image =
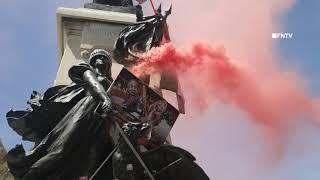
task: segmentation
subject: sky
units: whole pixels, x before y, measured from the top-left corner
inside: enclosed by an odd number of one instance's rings
[[[246,180],[278,180],[282,179],[295,180],[315,180],[320,179],[320,144],[318,140],[320,136],[319,128],[305,122],[297,121],[287,136],[288,143],[283,156],[278,160],[270,165],[263,165],[259,161],[263,155],[261,151],[265,146],[265,142],[258,132],[265,127],[252,124],[243,113],[231,106],[220,102],[211,105],[209,110],[196,117],[198,119],[203,119],[203,121],[196,121],[183,118],[178,121],[173,130],[173,142],[195,154],[197,161],[206,171],[211,178],[227,180],[235,179]],[[0,7],[0,21],[1,25],[0,42],[1,55],[0,68],[0,138],[7,149],[8,149],[23,141],[8,127],[5,117],[6,112],[11,108],[18,109],[26,109],[26,102],[33,90],[43,91],[52,85],[58,68],[57,53],[56,12],[57,7],[81,7],[84,1],[80,0],[31,1],[21,0],[4,1]],[[280,66],[285,69],[289,69],[298,73],[305,82],[308,94],[315,97],[320,96],[320,83],[318,67],[320,66],[320,56],[318,42],[320,38],[320,21],[318,21],[320,1],[307,1],[297,0],[283,13],[278,15],[277,20],[281,25],[280,32],[293,32],[293,39],[271,39],[271,34],[265,34],[272,42],[273,53],[278,56]],[[174,30],[179,29],[173,21],[169,23],[173,37],[177,34]],[[226,43],[227,48],[232,41]],[[235,18],[231,23],[237,23]],[[211,118],[218,114],[218,118]],[[198,13],[193,15],[197,17]]]
[[[320,56],[318,49],[318,41],[320,38],[320,34],[318,33],[320,29],[320,24],[317,17],[318,15],[318,10],[320,6],[320,2],[316,1],[297,1],[294,7],[290,10],[286,16],[282,17],[282,21],[286,30],[294,33],[294,38],[289,41],[279,41],[277,47],[280,47],[277,51],[283,58],[282,62],[284,66],[289,66],[292,68],[294,68],[304,76],[307,81],[308,85],[310,89],[310,93],[315,96],[319,96],[320,92],[320,87],[319,78],[319,72],[316,68],[320,66],[320,61],[318,60]]]

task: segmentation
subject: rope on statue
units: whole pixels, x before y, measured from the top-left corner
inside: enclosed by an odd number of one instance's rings
[[[153,0],[149,0],[153,10],[156,16],[157,12],[154,5]]]
[[[171,40],[169,32],[169,28],[167,22],[164,23],[163,32],[163,36],[165,40],[164,44],[165,43],[170,42]],[[153,11],[156,16],[157,14],[157,10],[156,10],[154,5],[153,0],[149,0],[150,3]],[[172,5],[170,8],[171,10]],[[161,7],[161,4],[160,5]]]
[[[175,161],[171,163],[165,167],[159,170],[155,175],[156,178],[158,176],[167,170],[179,164],[182,160],[182,158],[180,158]]]
[[[112,120],[113,124],[119,132],[122,137],[125,141],[133,153],[140,163],[142,167],[143,167],[150,179],[151,180],[155,180],[155,179],[151,172],[146,165],[142,159],[139,154],[136,150],[127,136],[123,131],[118,122]],[[93,180],[93,179],[100,170],[105,164],[112,156],[118,148],[119,146],[119,144],[117,144],[115,148],[113,150],[103,162],[95,172],[89,179],[89,180]]]
[[[89,180],[93,180],[93,179],[100,170],[105,164],[112,156],[118,148],[119,147],[119,143],[112,151],[108,156],[102,163],[94,173],[89,179]]]
[[[131,142],[123,131],[122,129],[117,122],[114,121],[114,123],[117,129],[120,133],[120,134],[132,151],[136,157],[139,161],[140,163],[147,173],[147,174],[151,180],[155,180],[155,179],[152,174],[151,172],[146,165],[134,147]]]

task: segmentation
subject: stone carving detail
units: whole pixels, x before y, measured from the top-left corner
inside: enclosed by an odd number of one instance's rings
[[[114,47],[114,43],[117,38],[119,33],[124,26],[100,23],[92,22],[88,22],[83,25],[82,37],[80,46],[81,52],[81,56],[83,59],[87,59],[85,55],[86,53],[85,54],[86,51],[90,52],[93,50],[91,49],[100,48],[106,49],[112,51]]]

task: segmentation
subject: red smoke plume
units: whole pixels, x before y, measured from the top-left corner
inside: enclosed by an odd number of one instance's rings
[[[196,43],[186,47],[175,47],[171,42],[158,48],[154,48],[141,58],[141,64],[132,70],[136,73],[149,73],[160,72],[165,69],[171,68],[178,72],[178,73],[183,80],[188,82],[188,92],[192,92],[192,100],[188,106],[197,107],[200,111],[205,111],[215,98],[221,101],[234,106],[247,113],[255,122],[278,128],[287,126],[289,121],[301,117],[313,119],[317,117],[318,111],[310,98],[305,95],[304,89],[299,86],[301,84],[291,73],[271,73],[272,77],[266,78],[262,81],[252,68],[242,67],[230,60],[226,55],[223,47],[216,46],[205,43]],[[139,71],[143,69],[143,72]]]
[[[301,132],[311,130],[301,126],[294,119],[309,119],[318,120],[318,112],[312,100],[307,94],[303,77],[293,72],[288,72],[289,66],[283,67],[278,64],[281,59],[277,50],[278,41],[271,38],[271,32],[282,32],[287,30],[281,18],[295,5],[296,0],[204,0],[196,1],[174,0],[154,0],[156,8],[161,2],[163,9],[173,4],[173,13],[168,19],[171,38],[176,47],[171,44],[153,50],[145,56],[141,65],[149,71],[157,71],[168,65],[178,70],[186,98],[187,116],[181,116],[176,123],[172,132],[173,143],[186,148],[196,155],[198,161],[205,169],[212,179],[236,179],[240,180],[273,179],[293,179],[299,176],[307,179],[307,173],[293,172],[290,168],[292,164],[300,164],[304,158],[300,156],[285,154],[290,151],[296,152],[300,148],[307,149],[311,152],[316,151],[314,147],[304,143],[315,144],[314,136],[304,132],[308,138],[302,140],[294,136],[296,127],[286,127],[290,124],[298,125]],[[183,45],[196,40],[203,40],[222,43],[227,51],[227,56],[222,48],[200,43],[186,47],[181,47],[176,45]],[[209,58],[205,52],[203,56],[195,55],[199,48],[220,54],[222,58]],[[262,162],[275,160],[271,170],[265,167],[259,168],[261,157],[265,158]],[[190,114],[195,115],[190,105],[198,107],[204,112],[190,118]],[[239,113],[234,107],[248,114],[251,118],[243,117],[243,113]],[[311,159],[316,159],[317,155],[304,155]],[[229,106],[213,100],[223,100]],[[145,6],[146,12],[151,6]],[[262,123],[269,126],[256,125]],[[279,164],[279,158],[284,161]],[[210,109],[205,111],[208,104]],[[291,32],[295,29],[287,29]],[[301,122],[304,125],[309,123]],[[167,58],[171,54],[172,58]]]

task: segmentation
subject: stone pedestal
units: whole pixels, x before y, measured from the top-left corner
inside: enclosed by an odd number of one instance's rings
[[[136,15],[129,12],[120,11],[122,12],[83,8],[76,9],[68,8],[58,8],[57,13],[58,47],[58,57],[59,67],[54,85],[69,84],[71,81],[68,76],[68,71],[71,66],[87,61],[89,55],[94,48],[102,48],[112,52],[114,47],[114,44],[121,30],[127,25],[136,22]],[[117,63],[113,63],[113,76],[116,76],[122,66]]]
[[[5,160],[6,153],[7,153],[1,141],[1,138],[0,140],[0,179],[3,180],[14,180],[13,176],[9,173],[9,170]]]

